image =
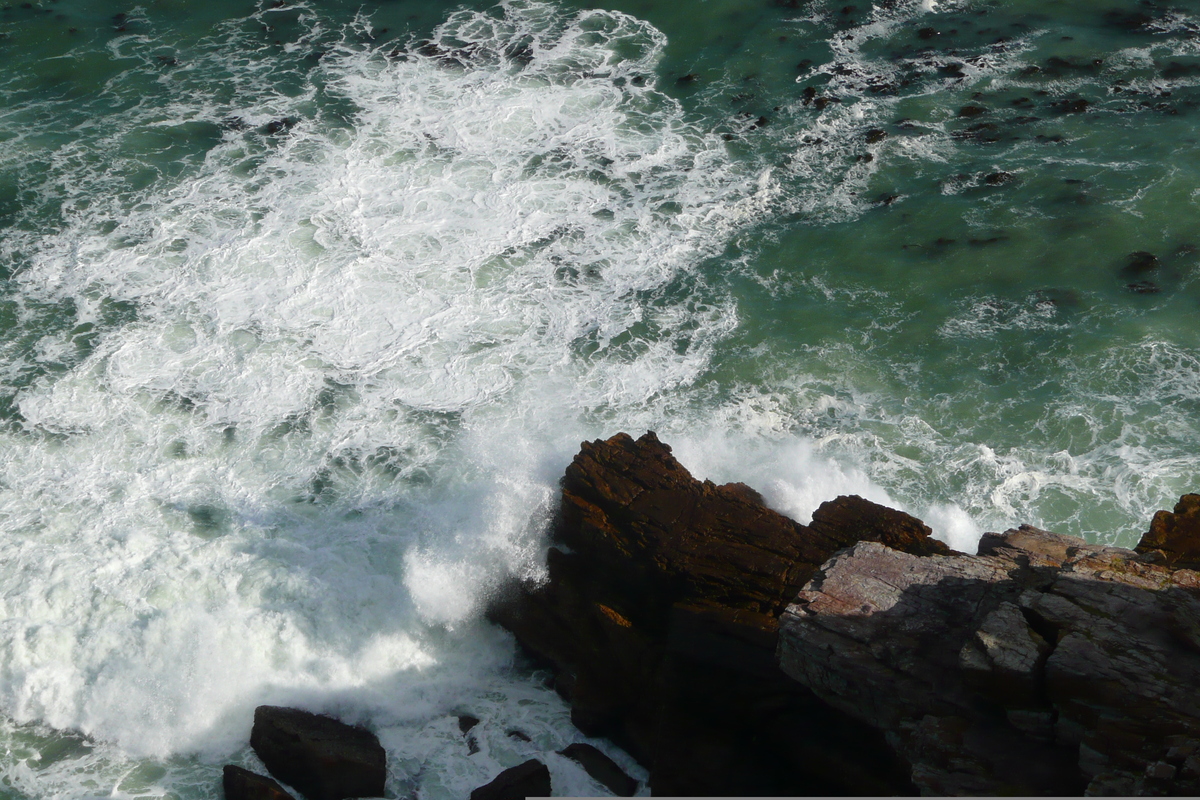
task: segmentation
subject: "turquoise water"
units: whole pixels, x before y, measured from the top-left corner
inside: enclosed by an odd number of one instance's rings
[[[389,750],[389,797],[456,798],[526,757],[545,757],[560,795],[605,791],[553,751],[577,738],[562,704],[478,612],[489,591],[508,575],[538,576],[557,480],[582,439],[655,428],[697,476],[755,484],[773,506],[804,521],[820,502],[851,491],[912,511],[954,545],[969,550],[980,533],[1026,522],[1104,542],[1132,546],[1154,512],[1196,487],[1200,425],[1196,202],[1200,8],[1127,3],[893,2],[508,3],[153,3],[124,9],[85,0],[4,5],[0,25],[0,793],[16,798],[215,798],[222,763],[259,767],[245,745],[255,704],[295,704],[370,724]],[[477,715],[477,753],[460,737],[453,713]],[[642,777],[625,753],[596,742]]]

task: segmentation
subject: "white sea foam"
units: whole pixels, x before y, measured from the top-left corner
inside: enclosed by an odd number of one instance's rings
[[[557,481],[581,439],[655,427],[697,477],[755,485],[772,506],[805,522],[819,503],[846,492],[907,508],[956,548],[971,551],[982,527],[1032,521],[1056,492],[1071,513],[1101,494],[1130,514],[1158,503],[1163,474],[1187,466],[1158,462],[1135,436],[1106,436],[1127,417],[1172,421],[1153,409],[1051,408],[1047,423],[1079,430],[1080,447],[992,449],[846,384],[812,379],[785,353],[773,384],[727,392],[707,386],[713,354],[739,330],[733,292],[699,267],[741,233],[781,210],[840,220],[866,207],[858,195],[878,166],[850,163],[863,130],[892,112],[890,101],[847,102],[810,123],[797,108],[764,136],[825,138],[785,166],[740,161],[653,84],[665,37],[646,23],[612,11],[566,12],[547,2],[510,2],[489,13],[457,12],[432,35],[434,46],[379,50],[329,39],[317,13],[300,7],[307,28],[292,50],[319,45],[328,51],[309,77],[233,26],[217,35],[157,96],[121,116],[96,115],[103,132],[55,150],[39,190],[45,207],[64,201],[63,225],[48,236],[10,232],[0,247],[20,267],[21,319],[38,342],[5,344],[2,380],[15,387],[25,430],[0,432],[0,701],[5,775],[16,791],[39,797],[210,795],[224,758],[255,765],[244,745],[254,704],[287,702],[371,723],[388,747],[394,796],[461,797],[499,770],[535,754],[546,758],[560,794],[601,793],[577,767],[551,754],[576,736],[561,700],[512,667],[512,642],[478,619],[479,602],[504,574],[537,575]],[[962,342],[1059,324],[1050,307],[968,301],[939,337]],[[1155,381],[1156,397],[1200,397],[1188,354],[1151,341],[1125,364],[1090,366]],[[163,167],[145,142],[204,130],[213,143],[178,179],[129,188],[135,170]],[[896,68],[862,55],[864,42],[896,31],[918,10],[915,2],[835,40],[835,61],[887,76]],[[896,136],[878,149],[918,160],[945,160],[949,140],[901,142]],[[112,45],[132,61],[153,64],[155,38],[125,36]],[[902,325],[902,303],[862,289],[880,325]],[[453,712],[478,715],[478,753],[469,757]],[[832,345],[818,354],[833,369],[867,356],[851,345]],[[36,144],[20,135],[0,158],[27,158]],[[112,79],[113,95],[140,90],[134,73]],[[809,281],[831,303],[853,291]],[[91,745],[74,745],[50,728],[93,736]],[[862,74],[833,79],[850,97]],[[268,133],[262,126],[289,117],[291,131]],[[506,735],[510,726],[533,737],[528,746]],[[629,756],[598,742],[637,775]]]
[[[12,382],[35,370],[16,398],[25,429],[1,434],[0,706],[10,718],[3,736],[35,743],[4,767],[16,790],[43,797],[210,794],[218,761],[243,751],[254,704],[289,703],[372,722],[393,754],[392,791],[456,798],[530,752],[502,730],[516,718],[542,754],[574,736],[562,704],[549,690],[510,673],[511,642],[475,618],[479,601],[505,573],[536,575],[557,479],[582,437],[658,425],[683,408],[671,393],[694,383],[738,319],[726,291],[708,285],[696,266],[767,211],[778,188],[769,171],[737,164],[719,137],[688,124],[680,107],[653,87],[653,69],[666,40],[651,26],[615,11],[568,14],[541,2],[511,2],[490,13],[457,12],[421,47],[393,57],[352,44],[333,45],[301,92],[273,90],[251,40],[229,32],[180,79],[186,90],[105,120],[109,155],[87,158],[76,143],[59,149],[43,187],[46,202],[65,192],[71,212],[52,236],[12,234],[3,246],[16,259],[28,326],[49,325],[44,307],[74,306],[76,326],[48,328],[31,352],[10,347]],[[873,493],[868,478],[851,468],[806,478],[818,458],[797,444],[772,455],[779,468],[729,476],[763,484],[777,506],[800,515],[838,490]],[[141,137],[184,132],[203,124],[214,144],[181,181],[130,190],[120,176],[150,161]],[[58,736],[29,725],[79,732],[96,740],[84,753],[44,761],[34,752]],[[559,790],[593,795],[599,790],[574,765],[549,757]],[[447,714],[460,710],[483,717],[472,759]],[[122,56],[150,58],[152,36],[115,39]],[[202,89],[206,69],[228,83],[229,103]],[[150,768],[175,754],[197,754],[200,761]],[[298,120],[287,132],[262,127],[285,116]],[[321,104],[353,108],[349,125]],[[81,353],[76,336],[90,324],[94,338]]]

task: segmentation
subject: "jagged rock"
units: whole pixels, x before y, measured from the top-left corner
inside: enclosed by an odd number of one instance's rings
[[[913,791],[906,772],[877,732],[826,705],[780,672],[774,656],[778,615],[831,554],[859,540],[875,540],[922,555],[951,552],[919,520],[854,496],[823,504],[807,527],[766,508],[757,492],[741,484],[716,485],[694,479],[652,432],[635,441],[628,434],[584,444],[562,481],[562,504],[550,530],[549,579],[543,586],[515,586],[490,610],[490,616],[515,634],[520,644],[554,670],[557,690],[571,701],[573,722],[587,735],[611,737],[650,769],[650,790],[657,795],[716,795],[895,794]]]
[[[609,789],[615,796],[630,797],[636,792],[639,782],[628,775],[610,758],[594,746],[583,743],[573,743],[558,753],[576,762],[595,780]]]
[[[1175,507],[1173,513],[1164,510],[1156,512],[1149,529],[1135,549],[1139,553],[1145,554],[1160,553],[1166,565],[1200,570],[1200,494],[1187,494],[1182,497]]]
[[[472,791],[469,800],[524,800],[528,797],[551,797],[551,780],[548,768],[538,760],[532,759],[517,766],[505,770],[489,783]]]
[[[383,796],[386,778],[385,752],[374,735],[364,728],[348,725],[332,718],[296,709],[260,705],[255,712],[250,744],[271,774],[300,791],[309,800],[341,800],[345,798]]]
[[[233,765],[226,765],[223,770],[223,787],[225,800],[295,800],[295,798],[272,779]]]
[[[1100,546],[1026,526],[1006,533],[984,535],[976,557],[958,554],[919,558],[870,541],[860,543],[830,559],[799,594],[780,620],[779,660],[784,670],[838,709],[881,731],[912,768],[912,779],[924,795],[1196,794],[1200,789],[1194,756],[1200,748],[1200,704],[1193,689],[1200,680],[1200,575],[1190,570],[1172,570],[1130,550]],[[1190,506],[1182,501],[1176,515],[1189,513]]]

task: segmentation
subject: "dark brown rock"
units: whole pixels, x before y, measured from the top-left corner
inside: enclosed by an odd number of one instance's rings
[[[491,608],[491,617],[514,633],[521,645],[553,669],[557,690],[571,702],[573,722],[587,735],[611,737],[649,769],[651,790],[656,795],[798,795],[818,793],[893,794],[912,791],[906,775],[879,734],[825,704],[781,673],[774,658],[778,615],[831,554],[861,539],[875,539],[919,553],[950,553],[919,520],[854,496],[823,504],[807,527],[766,508],[758,494],[744,485],[696,481],[672,456],[670,450],[650,432],[636,441],[627,435],[584,444],[562,480],[562,504],[551,526],[547,584],[515,587]]]
[[[977,555],[918,557],[865,541],[831,558],[781,617],[779,656],[783,669],[835,707],[883,732],[911,767],[913,781],[924,795],[965,795],[1196,794],[1200,774],[1185,773],[1186,760],[1200,750],[1200,708],[1193,691],[1200,679],[1200,574],[1171,569],[1128,550],[1100,546],[1026,526],[1006,533],[984,535]]]
[[[949,554],[953,552],[945,543],[933,538],[931,529],[920,520],[907,514],[852,495],[840,497],[822,504],[814,513],[808,531],[818,542],[823,552],[829,554],[860,541],[876,541],[894,549],[920,556]]]
[[[332,718],[296,709],[270,706],[256,707],[250,744],[271,774],[300,791],[309,800],[341,800],[345,798],[383,796],[386,778],[385,752],[374,735],[363,728],[348,725]]]
[[[523,800],[528,797],[551,797],[551,778],[547,767],[535,758],[516,766],[505,770],[489,783],[472,791],[469,800]]]
[[[638,788],[638,781],[629,776],[609,757],[593,746],[585,743],[573,743],[558,753],[576,762],[595,780],[603,785],[616,796],[632,797]]]
[[[1147,532],[1136,547],[1136,552],[1144,554],[1160,553],[1166,565],[1191,569],[1200,569],[1200,494],[1188,494],[1183,496],[1174,508],[1173,513],[1163,510],[1156,513]]]
[[[295,798],[272,779],[233,765],[225,765],[223,772],[223,787],[225,800],[295,800]]]

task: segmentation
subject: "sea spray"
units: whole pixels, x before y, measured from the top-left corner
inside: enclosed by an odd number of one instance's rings
[[[1175,155],[1188,116],[1146,106],[1171,59],[1187,58],[1190,17],[1176,12],[1129,33],[1082,7],[1030,26],[1021,10],[948,2],[845,9],[844,3],[688,8],[686,26],[661,7],[633,15],[530,1],[436,12],[388,35],[375,14],[291,4],[244,9],[100,11],[64,2],[67,21],[31,8],[5,10],[1,129],[0,468],[0,697],[3,789],[19,797],[213,797],[223,760],[256,766],[244,745],[254,704],[288,702],[372,725],[390,752],[392,796],[461,797],[502,768],[542,753],[562,794],[601,791],[553,752],[577,737],[563,705],[477,611],[505,575],[538,577],[558,480],[581,440],[654,428],[698,477],[753,484],[773,506],[803,521],[821,501],[852,492],[907,509],[964,551],[980,531],[1027,522],[1125,544],[1152,512],[1194,486],[1198,384],[1192,320],[1195,264],[1177,218],[1196,182]],[[1126,291],[1113,255],[1152,249],[1161,255],[1159,295]],[[1041,66],[1067,46],[1106,53],[1104,71],[1046,75]],[[1179,109],[1196,82],[1183,64],[1168,79]],[[450,715],[480,716],[473,756]],[[1060,112],[1051,102],[1090,92],[1086,114]],[[672,51],[672,38],[641,15],[673,23],[692,49]],[[958,114],[984,102],[989,122]],[[1010,138],[980,139],[986,123]]]
[[[693,383],[737,322],[733,301],[695,268],[770,208],[770,175],[731,159],[721,138],[687,120],[679,104],[655,89],[654,69],[666,39],[650,25],[616,12],[568,13],[544,3],[509,3],[487,12],[457,11],[425,41],[387,52],[345,39],[331,42],[306,78],[279,67],[235,24],[199,49],[188,69],[219,81],[220,92],[198,90],[198,75],[155,90],[153,100],[95,120],[109,149],[65,143],[50,161],[39,189],[45,201],[71,187],[58,223],[6,236],[5,250],[22,264],[13,281],[19,329],[41,334],[17,356],[14,424],[5,433],[0,496],[5,586],[0,699],[16,742],[7,781],[26,795],[211,793],[219,760],[242,753],[253,705],[269,701],[331,711],[375,726],[392,752],[392,791],[459,797],[521,750],[499,728],[516,724],[542,749],[562,747],[573,735],[561,704],[548,690],[511,671],[512,644],[476,618],[479,602],[504,574],[537,575],[556,480],[578,441],[613,424],[648,425],[662,419],[661,397]],[[461,708],[483,717],[479,757],[469,760],[447,717]],[[117,57],[142,58],[165,44],[147,35],[114,43]],[[158,148],[175,137],[207,139],[205,149],[182,158]],[[301,7],[302,44],[322,36],[317,14]],[[63,735],[88,737],[43,763]],[[171,167],[147,184],[135,174]]]

